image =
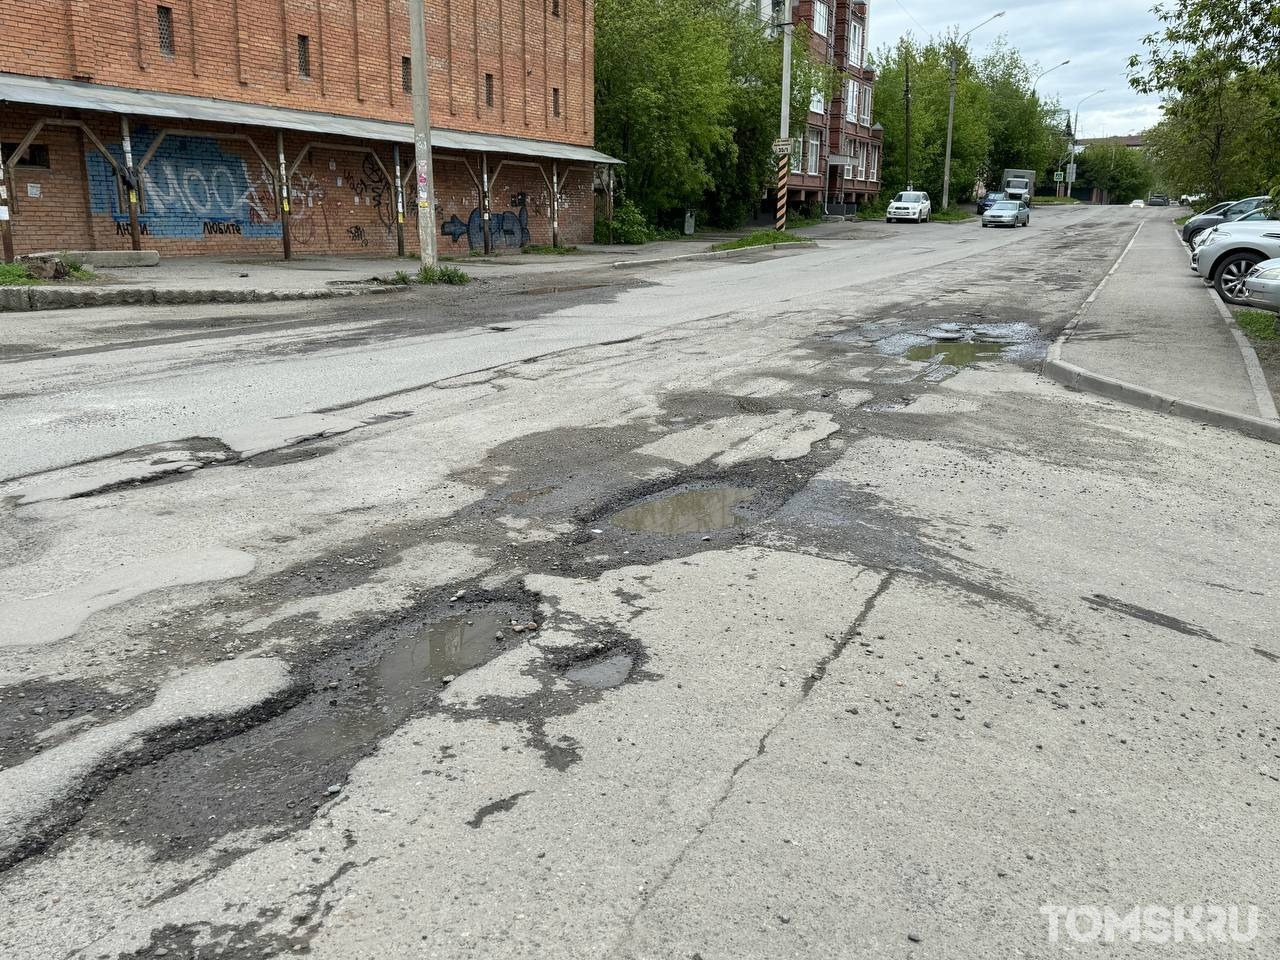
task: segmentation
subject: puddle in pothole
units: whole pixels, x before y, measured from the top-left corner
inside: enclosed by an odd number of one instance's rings
[[[581,663],[565,671],[565,677],[578,684],[596,689],[605,689],[617,686],[626,680],[634,666],[634,659],[628,654],[616,654],[596,660]]]
[[[1004,345],[983,342],[945,341],[922,344],[908,348],[905,354],[907,359],[921,361],[933,361],[954,366],[966,366],[982,360],[1000,356],[1004,349]]]
[[[716,487],[712,488],[685,490],[641,502],[617,512],[610,517],[610,522],[619,527],[635,532],[650,532],[674,534],[687,533],[704,533],[726,529],[742,524],[746,520],[734,509],[737,505],[754,499],[758,492],[753,488]]]

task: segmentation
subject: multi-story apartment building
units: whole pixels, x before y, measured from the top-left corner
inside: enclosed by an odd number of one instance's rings
[[[794,207],[820,200],[829,212],[842,212],[879,194],[883,133],[872,117],[874,72],[867,64],[869,3],[859,0],[762,0],[762,16],[775,23],[787,18],[808,25],[810,55],[836,69],[840,84],[829,99],[814,91],[803,125],[793,116],[793,130],[797,131],[789,178],[789,203]]]
[[[138,241],[165,254],[268,254],[281,252],[287,235],[295,252],[395,252],[400,234],[413,251],[417,238],[407,6],[400,0],[29,0],[0,3],[0,156],[9,193],[10,225],[15,251],[127,248]],[[427,17],[436,207],[431,213],[442,253],[550,242],[554,215],[562,243],[584,242],[592,236],[594,169],[612,161],[593,149],[594,0],[422,0]],[[130,192],[136,186],[136,218],[130,217]]]

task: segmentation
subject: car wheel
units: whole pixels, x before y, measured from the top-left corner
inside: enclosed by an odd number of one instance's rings
[[[1245,294],[1244,279],[1253,267],[1263,259],[1259,254],[1248,252],[1227,255],[1215,268],[1213,282],[1218,293],[1226,302],[1243,303]]]
[[[893,218],[889,217],[886,217],[885,220],[886,223],[894,223]]]
[[[1205,230],[1203,228],[1193,230],[1188,236],[1186,240],[1187,244],[1194,247],[1196,238]]]

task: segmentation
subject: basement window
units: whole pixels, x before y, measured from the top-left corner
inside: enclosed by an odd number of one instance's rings
[[[552,92],[553,114],[556,118],[561,116],[561,109],[560,88],[553,87]]]
[[[297,37],[297,57],[298,73],[301,78],[311,78],[311,61],[309,35],[299,34]]]
[[[406,93],[412,93],[412,66],[411,57],[402,57],[401,70],[402,90]]]
[[[0,145],[0,152],[6,165],[11,163],[18,168],[50,169],[50,164],[48,146],[43,144],[31,144],[21,156],[15,156],[19,144],[15,142],[6,142]]]
[[[156,9],[157,24],[159,45],[162,54],[172,58],[175,54],[175,43],[174,34],[173,11],[171,7],[160,5]]]
[[[487,72],[484,76],[484,87],[485,105],[488,107],[494,107],[494,75]]]

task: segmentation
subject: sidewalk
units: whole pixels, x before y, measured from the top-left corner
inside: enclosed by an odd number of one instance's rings
[[[1239,331],[1227,322],[1220,304],[1187,265],[1188,254],[1172,229],[1162,220],[1146,219],[1110,273],[1050,351],[1044,373],[1060,382],[1138,405],[1238,429],[1280,442],[1280,422],[1255,355]]]

